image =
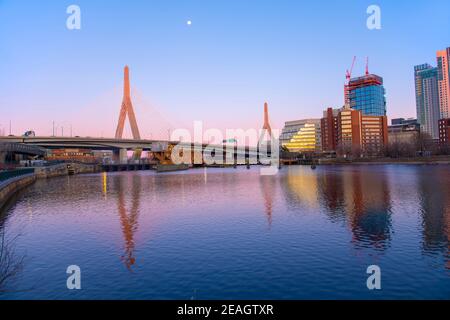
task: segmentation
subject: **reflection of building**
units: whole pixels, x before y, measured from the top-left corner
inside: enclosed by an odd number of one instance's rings
[[[440,116],[439,107],[438,80],[438,69],[432,67],[428,64],[423,64],[414,67],[415,77],[416,104],[417,118],[421,126],[421,130],[431,135],[433,139],[438,138],[438,120]]]
[[[439,102],[440,114],[440,118],[450,118],[450,46],[449,48],[437,52],[437,62],[438,82]]]
[[[326,147],[325,151],[330,151],[334,144],[337,151],[342,154],[359,151],[366,155],[378,155],[388,143],[387,116],[373,116],[365,115],[360,111],[345,107],[338,111],[329,109],[323,114],[327,116],[322,119],[322,123],[326,122],[329,124],[322,129],[322,135],[327,136]],[[333,142],[336,136],[336,142]],[[330,132],[332,130],[335,132]]]
[[[346,214],[345,207],[344,189],[343,176],[342,174],[327,173],[322,175],[321,179],[317,179],[318,185],[318,190],[319,200],[321,204],[326,210],[327,215],[332,222],[345,221]]]
[[[318,175],[314,172],[310,170],[306,170],[296,171],[294,170],[290,171],[286,178],[287,186],[287,192],[285,192],[287,199],[287,205],[289,206],[292,204],[303,203],[307,203],[309,207],[314,208],[318,207]]]
[[[357,170],[355,171],[349,171],[344,180],[345,195],[347,207],[347,211],[349,215],[349,221],[351,225],[353,234],[353,240],[358,245],[364,246],[368,244],[377,249],[384,249],[389,245],[391,224],[390,195],[387,178],[382,176],[381,178],[375,173]]]
[[[319,190],[321,206],[326,209],[329,219],[333,222],[347,221],[350,226],[352,233],[352,241],[356,247],[370,247],[383,250],[388,247],[391,235],[391,198],[388,178],[381,174],[372,172],[362,169],[355,168],[351,170],[342,170],[337,173],[331,172],[326,172],[317,180]]]
[[[439,142],[444,145],[449,144],[450,144],[450,118],[445,118],[447,119],[443,119],[439,120]]]
[[[368,74],[364,76],[351,79],[348,85],[349,99],[349,106],[353,109],[361,111],[363,115],[382,116],[386,116],[386,107],[385,90],[383,84],[383,78],[373,74]]]
[[[283,146],[287,147],[290,152],[321,152],[321,127],[319,119],[305,119],[307,120],[302,120],[286,122],[281,134],[280,138],[280,142]]]
[[[449,234],[447,228],[450,226],[445,224],[449,220],[449,216],[450,198],[448,191],[448,173],[446,168],[436,168],[436,170],[431,170],[425,173],[419,174],[418,187],[420,194],[419,198],[421,206],[421,212],[423,232],[423,240],[424,250],[434,252],[439,249],[446,251],[449,245],[448,238]]]
[[[420,125],[416,119],[407,119],[400,118],[396,119],[392,119],[391,124],[388,128],[388,138],[390,142],[405,143],[414,143],[417,139],[419,135],[420,131]]]

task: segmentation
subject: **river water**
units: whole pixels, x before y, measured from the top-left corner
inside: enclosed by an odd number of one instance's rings
[[[20,193],[15,201],[1,215],[0,227],[9,241],[13,260],[22,261],[19,273],[5,283],[6,292],[0,294],[0,299],[419,299],[450,299],[450,166],[361,165],[357,166],[319,166],[316,170],[299,166],[285,167],[276,176],[261,176],[258,168],[202,169],[160,174],[151,171],[92,174],[40,180]],[[369,290],[366,285],[367,267],[375,264],[381,269],[381,290]],[[68,290],[66,268],[75,264],[81,268],[81,290]]]

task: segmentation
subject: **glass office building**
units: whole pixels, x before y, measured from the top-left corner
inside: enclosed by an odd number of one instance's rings
[[[306,119],[304,120],[290,121],[285,123],[285,127],[284,127],[280,136],[280,141],[281,145],[287,148],[291,152],[321,152],[321,130],[320,119]]]
[[[351,79],[348,86],[350,107],[355,110],[361,111],[363,115],[376,116],[386,116],[386,107],[385,90],[383,84],[383,79],[376,75],[370,74],[365,76]]]
[[[421,127],[421,131],[429,134],[434,139],[439,139],[438,123],[440,116],[439,98],[438,77],[438,69],[433,67],[428,64],[414,66],[415,83],[416,101],[417,119]]]
[[[438,88],[439,98],[440,112],[440,118],[450,118],[450,47],[448,48],[437,52],[437,56]]]

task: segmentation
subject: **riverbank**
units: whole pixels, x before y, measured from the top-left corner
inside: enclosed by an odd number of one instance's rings
[[[335,158],[331,159],[319,159],[318,163],[321,165],[373,165],[388,164],[411,165],[450,165],[450,156],[434,156],[432,157],[403,158],[374,158],[352,159],[339,159]]]
[[[36,174],[32,173],[27,174],[11,178],[7,180],[0,182],[0,211],[10,198],[16,193],[22,189],[34,183],[36,179]]]
[[[100,167],[95,165],[90,165],[78,163],[72,163],[68,164],[64,163],[62,164],[58,164],[53,166],[29,168],[27,169],[34,169],[34,172],[19,175],[0,182],[0,208],[1,210],[12,196],[22,189],[34,183],[38,179],[45,179],[54,177],[78,174],[101,172]]]
[[[95,165],[78,163],[63,163],[55,165],[46,167],[35,167],[35,173],[38,179],[43,179],[61,176],[79,174],[88,173],[92,173],[101,172],[101,169],[99,165]]]

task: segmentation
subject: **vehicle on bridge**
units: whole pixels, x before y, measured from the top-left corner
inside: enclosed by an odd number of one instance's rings
[[[34,131],[30,130],[31,131],[27,131],[21,136],[26,137],[35,137],[36,135]]]

